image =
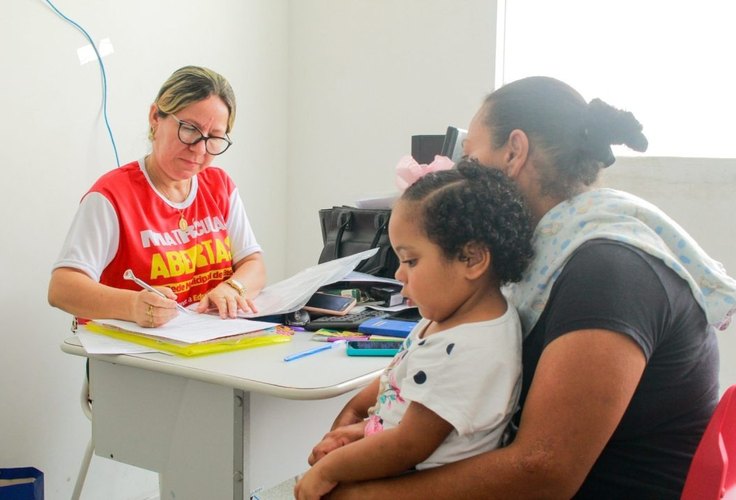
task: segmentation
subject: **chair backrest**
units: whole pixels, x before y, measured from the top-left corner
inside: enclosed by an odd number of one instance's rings
[[[703,435],[694,455],[682,494],[682,500],[736,500],[736,384],[725,391]]]

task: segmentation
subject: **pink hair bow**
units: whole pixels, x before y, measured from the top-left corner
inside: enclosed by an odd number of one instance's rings
[[[430,164],[420,164],[410,155],[406,155],[400,159],[396,167],[396,183],[398,188],[402,192],[421,177],[430,172],[449,169],[453,167],[454,163],[448,158],[444,156],[436,155]]]

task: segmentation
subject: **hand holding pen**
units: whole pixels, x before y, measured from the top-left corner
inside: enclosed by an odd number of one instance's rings
[[[144,294],[139,296],[135,309],[136,323],[145,327],[155,327],[160,326],[171,320],[177,315],[176,310],[188,314],[191,313],[182,306],[176,302],[176,295],[169,288],[158,289],[153,287],[135,276],[131,269],[127,269],[123,275],[124,279],[133,281],[146,291],[152,293],[165,301],[158,300]],[[137,310],[144,310],[143,314],[139,320]]]

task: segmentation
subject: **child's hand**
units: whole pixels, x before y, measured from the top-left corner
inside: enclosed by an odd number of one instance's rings
[[[309,465],[314,465],[325,456],[336,449],[363,438],[365,423],[362,421],[357,423],[337,428],[326,434],[323,438],[313,449],[308,459]]]
[[[319,467],[315,468],[314,467],[307,471],[297,483],[294,488],[294,497],[298,500],[306,500],[319,499],[328,493],[337,486],[337,482],[328,480],[320,472]]]
[[[312,450],[308,460],[309,465],[315,465],[318,461],[329,453],[346,444],[333,436],[331,435],[336,431],[332,431],[324,437]]]

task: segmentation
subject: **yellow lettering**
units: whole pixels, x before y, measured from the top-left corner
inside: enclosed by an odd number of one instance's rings
[[[151,279],[164,278],[175,278],[187,274],[194,274],[198,268],[203,269],[215,264],[232,261],[229,238],[222,240],[208,240],[183,250],[167,252],[163,254],[157,253],[152,256],[151,265]],[[208,279],[222,279],[222,276],[218,277],[212,276]]]
[[[202,244],[198,244],[197,247],[196,262],[195,260],[196,267],[200,268],[205,267],[210,263],[204,254],[204,248]]]
[[[166,252],[167,263],[169,267],[171,276],[174,277],[183,275],[186,271],[186,263],[183,258],[187,255],[184,252],[175,251],[171,252]]]
[[[216,252],[216,263],[220,263],[222,262],[231,260],[231,254],[228,247],[227,248],[226,243],[221,240],[217,239],[215,240]]]
[[[165,263],[160,253],[157,253],[152,256],[151,269],[151,279],[153,280],[160,277],[169,278],[170,274],[168,268]]]
[[[196,245],[181,252],[186,255],[187,267],[187,272],[192,274],[195,270],[195,267],[203,265],[199,261],[199,257],[201,250],[200,245]]]
[[[214,255],[212,247],[212,240],[207,240],[202,242],[202,246],[204,247],[207,252],[207,256],[204,264],[215,261],[214,260]]]

